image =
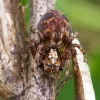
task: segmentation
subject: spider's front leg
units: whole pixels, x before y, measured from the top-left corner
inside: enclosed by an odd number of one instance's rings
[[[84,60],[84,62],[87,62],[86,57],[86,55],[84,49],[82,48],[83,47],[78,44],[74,44],[76,43],[72,44],[72,41],[75,40],[73,39],[77,37],[79,33],[77,31],[73,36],[72,35],[70,39],[71,41],[71,47],[72,45],[75,49],[75,47],[79,49],[83,54]]]
[[[27,56],[30,50],[31,52],[31,53],[37,64],[38,65],[40,65],[42,58],[44,47],[44,45],[42,43],[38,42],[33,39],[31,39],[29,44],[27,46],[25,52],[25,53]],[[33,45],[33,43],[34,43],[34,44]]]
[[[44,41],[44,37],[42,33],[35,28],[31,26],[30,29],[31,32],[33,33],[37,33],[39,37],[41,43],[42,42]]]
[[[32,26],[30,28],[30,32],[34,34],[34,33],[38,34],[40,40],[31,39],[29,44],[26,49],[26,51],[30,50],[32,54],[32,55],[35,59],[38,65],[40,65],[40,62],[42,58],[42,54],[44,47],[43,43],[42,43],[44,39],[44,37],[42,33],[37,30],[37,29]],[[34,46],[33,44],[34,42]]]

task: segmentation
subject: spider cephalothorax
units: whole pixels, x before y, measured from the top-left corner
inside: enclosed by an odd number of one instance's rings
[[[59,54],[56,49],[51,49],[53,48],[49,49],[50,50],[46,51],[44,56],[42,60],[43,60],[44,70],[45,71],[49,73],[53,73],[58,72],[61,65],[61,59]]]
[[[35,28],[31,27],[31,32],[36,32],[38,34],[40,41],[36,41],[35,39],[31,39],[30,42],[27,47],[26,51],[28,52],[30,49],[33,56],[37,63],[38,67],[42,68],[44,72],[51,73],[57,73],[65,68],[65,64],[66,66],[66,73],[66,77],[62,83],[65,83],[65,80],[71,76],[70,74],[67,74],[68,73],[67,71],[71,68],[69,67],[70,63],[71,58],[72,59],[73,67],[77,67],[76,51],[75,47],[76,47],[85,55],[84,51],[81,46],[77,44],[73,44],[72,42],[75,37],[76,37],[77,33],[76,32],[73,36],[71,26],[68,20],[65,16],[64,14],[57,10],[51,10],[44,14],[43,16],[40,20],[39,24],[38,22],[37,31]],[[34,47],[33,45],[32,43],[34,43]],[[74,68],[72,69],[76,69],[78,68]]]

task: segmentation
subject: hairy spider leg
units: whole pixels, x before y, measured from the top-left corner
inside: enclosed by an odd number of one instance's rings
[[[59,72],[57,72],[57,77],[56,82],[59,82],[61,77],[61,73]]]
[[[77,56],[76,58],[77,53],[75,47],[71,47],[70,50],[71,50],[72,58],[73,70],[74,68],[73,75],[77,70],[78,63],[77,60]]]
[[[77,47],[83,54],[84,62],[87,62],[86,58],[86,54],[83,48],[81,48],[83,47],[78,44],[72,44],[73,47]]]
[[[42,33],[35,28],[31,26],[30,31],[33,33],[37,33],[41,42],[45,41],[44,40],[44,37]]]
[[[67,63],[66,72],[66,76],[64,80],[63,79],[59,85],[58,84],[57,91],[56,95],[57,97],[60,91],[63,87],[67,80],[71,78],[74,74],[74,71],[73,71],[70,73],[69,74],[70,70],[70,58],[71,60],[70,54],[71,52],[72,58],[73,60],[73,56],[75,60],[73,61],[77,60],[76,57],[76,50],[73,48],[74,49],[70,48],[70,50],[66,50],[68,55],[64,55],[67,56],[68,56],[67,59]],[[78,35],[77,31],[75,34],[68,39],[69,43],[69,47],[72,47],[72,42],[74,39],[74,38],[78,36]],[[75,67],[73,70],[76,69]],[[66,49],[67,49],[67,48],[66,47]],[[64,64],[63,65],[64,67]]]
[[[60,92],[60,91],[63,87],[68,79],[70,79],[73,75],[74,74],[69,74],[70,66],[70,58],[67,62],[66,75],[65,79],[62,80],[58,86],[56,90],[56,98]]]
[[[34,39],[28,39],[27,37],[26,40],[28,43],[25,49],[25,51],[24,51],[24,57],[23,57],[23,61],[22,61],[22,70],[25,73],[25,68],[29,64],[29,62],[27,64],[25,64],[26,61],[25,61],[27,59],[30,49],[32,53],[32,56],[35,56],[35,52],[36,52],[36,50],[34,46],[32,43],[35,43],[36,45],[37,41],[35,41]],[[25,80],[23,80],[23,85],[25,89],[25,84],[24,83],[25,83]],[[35,79],[37,83],[36,77]],[[25,77],[25,76],[22,76]],[[24,75],[24,74],[23,75]]]
[[[69,41],[72,43],[73,40],[77,37],[79,33],[77,32],[75,32],[75,34],[69,38]]]
[[[32,55],[33,56],[34,56],[36,51],[36,50],[33,44],[31,43],[35,43],[36,44],[38,42],[33,39],[25,38],[25,39],[28,43],[25,49],[24,54],[24,60],[21,62],[23,62],[22,65],[24,63],[26,59],[28,57],[28,53],[31,49]],[[24,65],[21,66],[23,67]]]
[[[74,74],[77,70],[77,63],[78,65],[76,55],[76,49],[73,47],[70,48],[70,49],[72,57],[73,69],[71,73],[69,73],[70,67],[70,60],[70,59],[67,60],[67,64],[69,64],[66,66],[68,66],[69,66],[69,67],[68,67],[67,68],[66,71],[66,76],[64,80],[62,81],[61,82],[57,88],[57,90],[56,97],[57,97],[60,91],[63,87],[68,79],[70,79]]]
[[[28,52],[31,51],[33,57],[35,57],[36,51],[36,50],[35,46],[31,43],[29,44],[28,44],[25,51],[28,56]]]
[[[72,75],[71,73],[68,78],[68,74],[66,77],[60,84],[57,89],[58,90],[56,96],[58,95],[61,89],[69,78],[71,78],[77,70],[78,64],[76,56],[77,55],[76,52],[75,46],[76,47],[83,53],[84,61],[87,62],[86,57],[85,51],[83,49],[79,44],[72,44],[70,49],[72,56],[72,60],[74,68],[74,72],[73,70]]]

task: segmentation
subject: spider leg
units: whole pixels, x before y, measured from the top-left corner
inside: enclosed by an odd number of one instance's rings
[[[51,74],[49,78],[51,78],[49,80],[50,84],[55,85],[57,81],[56,78],[56,74],[52,75]]]
[[[27,45],[25,49],[24,54],[23,54],[23,61],[22,61],[22,71],[24,74],[21,75],[26,78],[27,77],[28,78],[28,76],[25,75],[26,72],[28,72],[26,71],[28,69],[28,66],[27,66],[29,64],[29,62],[28,63],[26,63],[26,60],[28,60],[27,58],[28,58],[28,55],[31,50],[32,55],[34,57],[36,53],[36,49],[35,46],[32,43],[35,43],[36,44],[38,42],[32,39],[32,40],[31,39],[27,39],[28,44]],[[26,80],[23,79],[24,82],[23,82],[23,85],[25,83]],[[34,70],[32,70],[32,68],[31,69],[33,72]],[[36,80],[36,79],[35,80]],[[37,81],[36,81],[37,82]]]
[[[71,73],[70,72],[70,52],[72,56],[72,59],[74,59],[73,62],[77,62],[74,60],[78,60],[76,58],[76,50],[73,48],[71,48],[71,49],[67,51],[67,49],[65,55],[64,56],[66,57],[67,56],[67,62],[66,66],[67,64],[66,69],[66,76],[64,80],[62,81],[61,82],[58,86],[57,89],[56,97],[57,96],[64,85],[68,79],[69,79],[73,76],[74,72],[73,70],[76,68],[73,69]],[[78,35],[77,31],[74,35],[69,38],[68,43],[69,41],[69,47],[71,42],[72,44],[73,39],[78,36]],[[65,58],[63,63],[62,68],[63,68],[65,61],[66,58]],[[72,46],[72,45],[71,44],[71,46]],[[68,48],[68,47],[67,46],[67,48]],[[66,54],[67,52],[67,55]]]
[[[40,65],[42,62],[43,53],[44,49],[44,45],[43,44],[39,44],[37,47],[37,50],[35,58],[38,65]]]
[[[37,33],[40,39],[40,41],[44,41],[44,37],[42,33],[33,27],[31,25],[30,30],[32,33]]]
[[[65,69],[66,67],[66,77],[61,81],[56,90],[57,91],[56,94],[57,97],[60,91],[63,87],[68,79],[72,77],[73,76],[73,72],[71,75],[70,72],[70,63],[71,55],[69,54],[71,54],[70,50],[66,50],[66,54],[67,53],[65,56],[67,57],[65,62],[66,63],[62,65],[65,66],[66,65]]]
[[[33,57],[33,59],[34,57],[37,64],[38,65],[40,65],[41,59],[42,61],[42,57],[43,53],[42,55],[43,52],[42,52],[44,49],[44,45],[37,40],[33,39],[30,39],[26,38],[26,41],[29,43],[26,48],[25,53],[27,56],[28,54],[28,53],[30,50]]]
[[[38,65],[40,65],[40,62],[42,62],[42,56],[43,54],[42,53],[44,45],[42,44],[38,44],[36,48],[31,42],[28,46],[27,44],[26,50],[27,54],[30,50],[33,57],[33,59],[34,57],[37,64]]]
[[[76,53],[76,49],[73,47],[71,47],[70,50],[72,57],[73,66],[74,66],[71,73],[69,73],[70,71],[70,56],[68,60],[67,58],[67,63],[66,76],[64,80],[62,81],[61,82],[57,88],[57,92],[56,95],[57,97],[59,93],[62,88],[68,79],[70,79],[74,74],[77,70],[77,62]]]
[[[75,38],[77,37],[79,33],[77,32],[75,32],[75,34],[69,38],[71,44],[74,39]]]
[[[77,54],[76,49],[73,47],[71,47],[70,50],[71,50],[72,58],[73,69],[73,71],[74,69],[73,74],[77,71],[77,69],[78,64],[76,56]]]
[[[65,79],[62,80],[58,86],[56,90],[56,97],[57,97],[60,91],[63,87],[68,79],[69,79],[74,75],[72,74],[69,75],[70,65],[70,60],[67,60],[67,64],[66,75]]]
[[[72,58],[73,68],[71,73],[69,73],[70,71],[70,59],[67,60],[67,65],[68,63],[67,67],[68,66],[66,70],[66,76],[64,80],[62,81],[61,82],[57,88],[57,90],[56,97],[57,97],[60,91],[68,79],[70,79],[74,74],[77,70],[78,65],[76,55],[76,50],[73,46],[70,50],[72,55]]]
[[[32,44],[33,42],[34,45],[38,45],[40,43],[39,40],[35,40],[33,37],[33,39],[27,38],[25,38],[25,40],[27,43],[28,44]]]
[[[59,72],[57,72],[57,77],[56,82],[59,82],[61,77],[61,73]]]
[[[38,44],[40,42],[33,39],[26,38],[26,40],[28,43],[25,49],[24,53],[23,57],[24,55],[22,63],[22,69],[24,65],[25,67],[26,65],[25,64],[25,60],[26,60],[30,51],[31,51],[33,57],[35,57],[36,53],[36,50],[35,45],[34,45],[31,43]]]
[[[83,47],[78,44],[72,44],[73,47],[77,47],[83,54],[84,62],[87,62],[86,58],[86,54],[83,48],[81,48]]]
[[[34,57],[36,53],[36,49],[34,45],[31,43],[38,44],[40,42],[36,41],[33,39],[26,38],[27,43],[28,43],[25,49],[24,54],[24,58],[23,63],[28,56],[30,50],[31,52],[33,57]]]

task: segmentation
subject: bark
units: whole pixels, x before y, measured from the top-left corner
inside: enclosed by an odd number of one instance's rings
[[[30,82],[31,84],[31,88],[29,90],[31,94],[31,97],[35,99],[33,100],[55,100],[55,88],[54,83],[53,85],[50,81],[50,77],[52,76],[48,75],[44,75],[43,71],[39,68],[38,67],[34,60],[32,56],[29,57],[31,58],[30,65],[31,67],[29,68],[31,68],[29,73],[30,73],[32,74],[28,76],[31,76]],[[40,19],[41,19],[42,15],[44,15],[48,10],[53,9],[54,9],[55,5],[55,0],[31,0],[30,5],[31,9],[30,7],[30,25],[36,28]],[[39,39],[37,35],[38,34],[31,34],[31,38],[34,38],[38,40]],[[33,69],[33,73],[32,71]],[[30,98],[29,100],[31,100]]]
[[[22,11],[21,6],[21,0],[13,0],[15,1],[9,0],[0,0],[1,16],[1,24],[0,26],[2,30],[0,30],[0,97],[1,97],[5,100],[21,100],[22,97],[21,97],[23,89],[23,79],[21,75],[21,68],[22,54],[23,54],[21,50],[25,49],[24,48],[25,42],[24,40],[26,36],[26,28],[24,14]]]

